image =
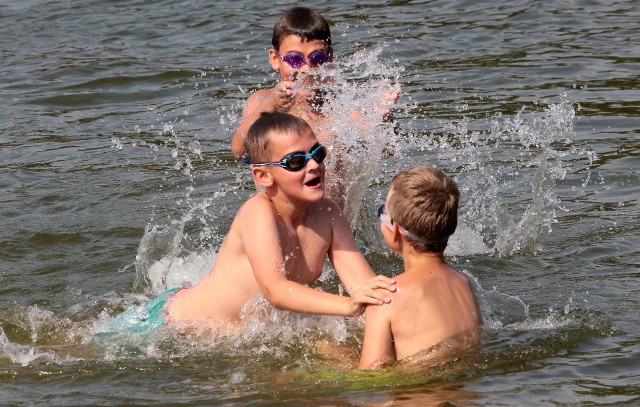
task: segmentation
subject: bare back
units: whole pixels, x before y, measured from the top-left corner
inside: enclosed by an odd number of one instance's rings
[[[450,267],[443,265],[441,270],[414,270],[408,271],[396,277],[398,290],[389,308],[389,321],[394,340],[394,345],[397,359],[401,359],[431,347],[447,339],[465,332],[470,332],[476,330],[481,322],[475,299],[469,285],[467,278]]]
[[[383,306],[368,306],[365,313],[365,333],[360,368],[375,368],[380,367],[394,360],[400,360],[433,347],[445,340],[465,333],[476,333],[482,322],[478,307],[467,278],[447,265],[443,261],[435,265],[422,265],[408,270],[396,277],[397,292],[393,294],[391,303]]]

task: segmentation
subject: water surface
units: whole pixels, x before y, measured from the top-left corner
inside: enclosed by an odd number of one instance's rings
[[[122,310],[141,303],[177,281],[196,281],[207,271],[238,207],[254,192],[247,170],[231,158],[229,142],[245,99],[255,89],[276,84],[266,58],[273,22],[290,3],[261,4],[245,1],[30,1],[0,3],[1,104],[4,115],[0,127],[0,368],[2,400],[9,405],[241,404],[440,405],[633,405],[640,402],[639,279],[639,128],[640,10],[634,1],[506,1],[498,4],[469,1],[393,2],[320,2],[313,5],[330,20],[341,82],[334,106],[374,101],[380,80],[401,83],[402,94],[394,111],[400,130],[397,136],[383,127],[366,144],[344,126],[340,135],[355,146],[364,176],[352,184],[351,214],[361,247],[375,269],[390,276],[401,271],[401,260],[389,254],[378,234],[374,212],[396,170],[420,164],[435,165],[456,177],[462,191],[461,224],[446,254],[451,264],[476,280],[488,331],[488,340],[478,353],[441,366],[406,370],[398,366],[375,374],[343,370],[317,353],[311,343],[322,338],[358,353],[362,325],[359,319],[306,317],[273,311],[271,325],[258,324],[237,337],[180,337],[164,329],[147,338],[120,337],[103,349],[90,341],[97,328]],[[337,280],[328,267],[319,287],[337,291]],[[395,154],[383,156],[374,148],[384,142],[393,145]]]

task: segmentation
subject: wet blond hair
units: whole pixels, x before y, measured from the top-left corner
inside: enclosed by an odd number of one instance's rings
[[[457,225],[457,213],[459,201],[459,191],[455,181],[436,168],[421,166],[397,173],[392,180],[389,188],[390,192],[387,211],[390,217],[402,227],[419,238],[421,242],[408,238],[413,247],[420,251],[433,252],[444,251],[447,245],[449,236],[455,232]]]

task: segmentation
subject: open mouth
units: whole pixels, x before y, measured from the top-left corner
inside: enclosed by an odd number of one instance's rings
[[[315,187],[321,184],[321,178],[318,176],[305,183],[306,186],[311,187]]]

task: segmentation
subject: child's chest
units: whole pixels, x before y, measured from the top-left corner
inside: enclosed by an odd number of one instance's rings
[[[330,245],[330,240],[322,235],[319,231],[307,228],[288,233],[288,239],[283,239],[282,246],[282,253],[284,260],[285,272],[287,279],[303,284],[313,284],[320,276],[322,272],[322,267]]]

